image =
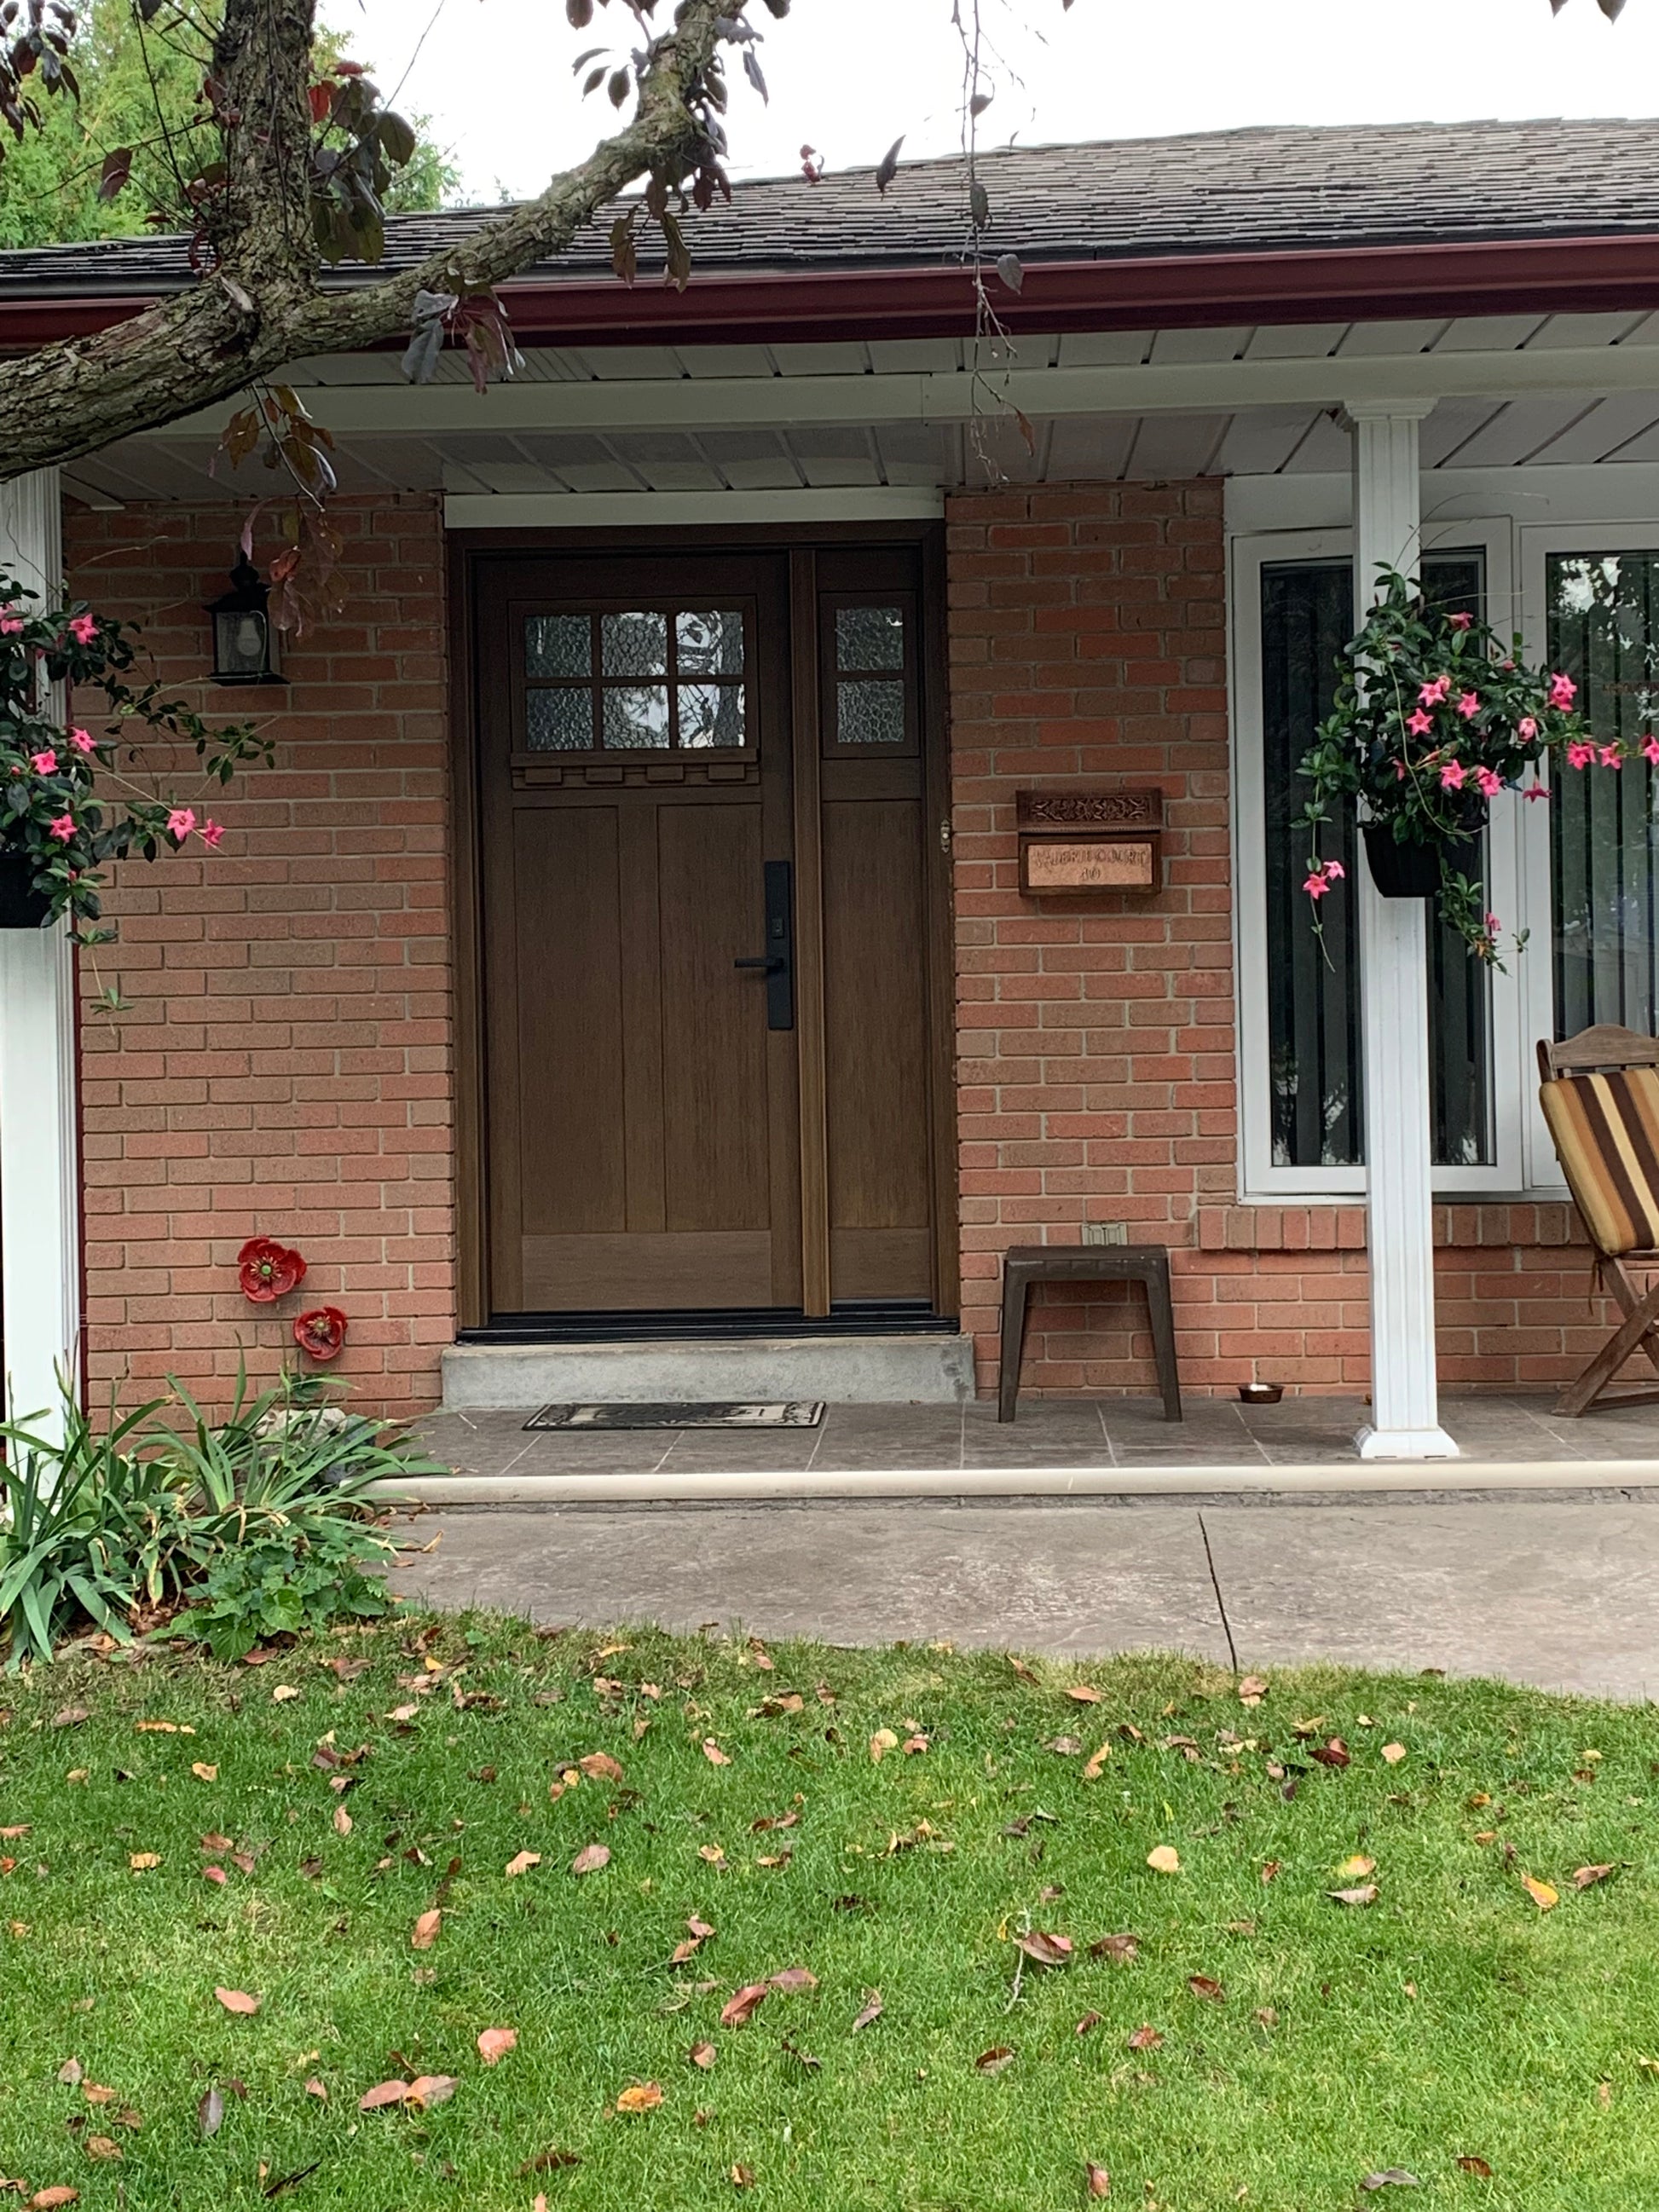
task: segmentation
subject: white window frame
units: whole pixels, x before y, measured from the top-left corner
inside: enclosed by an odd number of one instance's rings
[[[1522,634],[1528,660],[1541,661],[1547,650],[1547,559],[1553,554],[1659,552],[1659,516],[1650,522],[1528,524],[1519,528]],[[1547,947],[1553,947],[1551,831],[1548,807],[1541,805],[1522,810],[1537,819],[1522,823],[1522,849],[1525,900],[1529,910],[1547,919],[1538,936]],[[1535,1097],[1535,1066],[1526,1091],[1532,1108],[1527,1117],[1528,1182],[1562,1187],[1560,1170]],[[1531,1038],[1555,1036],[1552,956],[1533,962],[1527,981],[1527,1036]]]
[[[1231,538],[1231,769],[1237,1006],[1240,1198],[1244,1203],[1324,1200],[1351,1203],[1366,1188],[1364,1166],[1275,1166],[1272,1156],[1266,925],[1267,883],[1261,638],[1261,574],[1265,565],[1284,562],[1352,558],[1352,531],[1346,526],[1243,533]],[[1533,1029],[1536,971],[1542,969],[1543,1004],[1550,1002],[1550,962],[1510,952],[1504,973],[1492,974],[1491,1021],[1493,1159],[1479,1167],[1436,1166],[1436,1194],[1472,1197],[1518,1192],[1547,1159],[1549,1183],[1560,1181],[1547,1135],[1540,1155],[1534,1078],[1526,1073],[1531,1036],[1550,1031]],[[1488,836],[1489,896],[1508,939],[1531,918],[1534,941],[1549,944],[1547,823],[1527,826],[1525,815],[1543,811],[1506,793],[1493,804]],[[1487,621],[1501,636],[1516,629],[1513,522],[1503,516],[1424,523],[1425,551],[1479,547],[1485,556]],[[1571,532],[1545,529],[1550,549],[1571,550]],[[1542,878],[1533,851],[1539,827],[1544,830]]]

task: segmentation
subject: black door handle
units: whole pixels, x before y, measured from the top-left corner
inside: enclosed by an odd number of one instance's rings
[[[793,963],[793,865],[787,861],[769,861],[763,864],[765,938],[769,951],[761,955],[735,958],[734,969],[763,972],[767,979],[768,1025],[772,1030],[793,1030],[794,1024]]]

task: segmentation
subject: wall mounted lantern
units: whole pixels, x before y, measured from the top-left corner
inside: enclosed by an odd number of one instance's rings
[[[283,682],[279,670],[277,634],[268,611],[268,587],[252,562],[243,554],[230,572],[231,589],[210,605],[207,610],[212,618],[214,652],[213,682],[221,684],[245,684]]]

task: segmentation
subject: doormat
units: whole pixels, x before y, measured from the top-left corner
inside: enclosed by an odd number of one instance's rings
[[[823,1418],[824,1401],[762,1403],[737,1401],[675,1402],[552,1403],[541,1408],[524,1425],[526,1431],[579,1431],[700,1430],[817,1427]]]

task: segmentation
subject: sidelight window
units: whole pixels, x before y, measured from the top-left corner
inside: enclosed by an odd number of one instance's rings
[[[907,605],[838,601],[834,609],[834,671],[826,736],[832,749],[866,751],[874,749],[913,750],[915,742],[913,648],[910,637],[910,610]]]

